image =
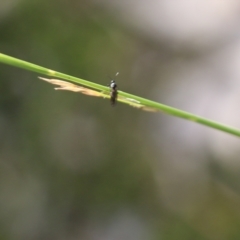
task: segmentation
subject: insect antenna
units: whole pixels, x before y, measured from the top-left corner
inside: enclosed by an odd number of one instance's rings
[[[111,80],[115,80],[110,76],[108,74],[108,78]],[[114,77],[117,77],[119,74],[119,72],[117,72]]]

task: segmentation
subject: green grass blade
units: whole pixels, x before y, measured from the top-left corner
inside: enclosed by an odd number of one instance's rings
[[[240,136],[240,130],[229,126],[224,125],[219,123],[181,110],[162,104],[143,98],[121,91],[117,91],[119,92],[119,97],[125,98],[127,100],[123,102],[133,106],[142,106],[146,109],[148,108],[157,111],[161,111],[167,114],[175,116],[195,122],[199,123],[203,125],[223,131],[229,133],[233,135]],[[40,66],[0,53],[0,62],[13,66],[35,72],[39,74],[47,75],[48,76],[60,78],[71,82],[79,84],[83,86],[88,87],[97,91],[104,91],[109,92],[109,88],[105,86],[88,81],[65,74],[49,69]]]

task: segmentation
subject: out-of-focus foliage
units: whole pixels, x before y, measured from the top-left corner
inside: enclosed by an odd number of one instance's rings
[[[0,64],[0,235],[0,239],[89,239],[93,240],[114,239],[164,239],[168,240],[179,239],[240,239],[240,230],[239,139],[204,127],[167,116],[157,116],[119,104],[113,108],[105,101],[69,92],[56,92],[47,84],[38,80],[36,74]],[[220,6],[216,2],[202,5],[196,0],[188,10],[187,0],[181,0],[182,4],[168,5],[166,0],[146,1],[55,1],[7,0],[0,2],[0,52],[65,73],[107,85],[111,76],[120,71],[117,81],[119,88],[128,92],[176,106],[192,112],[237,126],[239,118],[234,102],[238,102],[239,86],[237,79],[239,72],[240,59],[234,50],[238,48],[240,39],[235,33],[239,25],[238,12],[234,0]],[[211,27],[214,34],[208,37],[201,20],[205,16],[213,20]],[[176,20],[180,12],[183,17],[182,22]],[[199,27],[186,27],[188,22]],[[188,13],[194,9],[195,14]]]

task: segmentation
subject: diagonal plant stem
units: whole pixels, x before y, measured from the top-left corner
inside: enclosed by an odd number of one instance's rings
[[[148,108],[153,109],[157,111],[161,111],[167,114],[179,117],[190,121],[199,123],[203,125],[223,131],[231,134],[236,136],[240,136],[240,129],[238,129],[201,117],[181,110],[159,103],[143,98],[121,91],[118,91],[119,96],[124,97],[127,99],[130,99]],[[83,86],[88,87],[94,89],[98,91],[104,91],[109,92],[109,88],[105,86],[75,77],[65,74],[49,69],[19,59],[0,53],[0,62],[13,66],[35,72],[41,74],[53,77],[57,77],[65,80],[79,84]]]

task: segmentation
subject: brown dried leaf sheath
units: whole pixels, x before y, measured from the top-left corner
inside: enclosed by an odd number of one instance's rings
[[[55,85],[57,85],[60,87],[56,87],[53,89],[58,90],[64,90],[76,92],[80,92],[86,95],[99,97],[103,97],[103,94],[100,92],[90,89],[77,85],[70,83],[66,81],[55,79],[50,79],[39,77],[39,79],[41,79]]]
[[[54,85],[58,85],[58,87],[53,88],[56,90],[64,90],[76,92],[80,92],[86,95],[93,96],[97,97],[110,98],[109,94],[103,93],[104,92],[99,92],[94,90],[70,83],[66,81],[55,79],[51,79],[39,77],[39,79],[43,80],[50,83]],[[157,110],[153,108],[143,105],[139,102],[134,99],[127,98],[121,97],[123,96],[118,96],[118,101],[121,102],[126,103],[133,107],[141,109],[147,111],[153,112],[157,112]]]

